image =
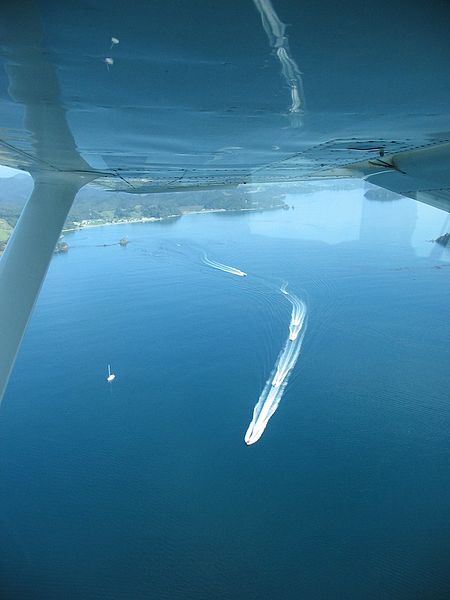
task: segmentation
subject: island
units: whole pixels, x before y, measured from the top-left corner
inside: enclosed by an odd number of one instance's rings
[[[450,233],[447,233],[440,236],[436,239],[434,241],[439,244],[443,246],[450,246]]]
[[[54,253],[56,254],[60,254],[67,253],[69,249],[69,245],[65,242],[61,241],[58,241],[55,248]]]

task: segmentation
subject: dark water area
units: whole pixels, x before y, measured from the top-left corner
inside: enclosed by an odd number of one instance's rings
[[[0,414],[0,597],[7,600],[140,599],[374,599],[450,598],[450,517],[449,442],[450,412],[450,251],[428,241],[450,230],[447,214],[407,199],[379,203],[364,197],[364,189],[336,188],[308,194],[291,194],[285,199],[295,209],[252,213],[189,215],[173,221],[85,229],[65,235],[70,251],[54,258],[20,352]],[[308,325],[302,350],[281,402],[259,442],[247,448],[243,440],[254,407],[288,332],[290,306],[279,292],[282,281],[308,306]],[[249,276],[239,277],[206,266],[201,259],[205,251],[210,259],[244,270]],[[117,376],[112,385],[106,382],[108,362]],[[129,246],[111,245],[127,235]]]

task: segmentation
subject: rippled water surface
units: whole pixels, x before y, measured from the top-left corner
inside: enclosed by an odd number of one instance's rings
[[[70,253],[54,258],[18,359],[0,415],[0,571],[3,597],[9,600],[138,599],[375,599],[448,598],[450,487],[449,481],[450,373],[449,333],[450,251],[428,241],[450,229],[448,214],[407,199],[379,202],[364,198],[364,190],[344,183],[310,193],[286,195],[290,210],[249,213],[190,215],[174,221],[97,228],[66,235]],[[301,352],[278,408],[258,442],[247,448],[243,440],[255,406],[289,333],[292,307],[280,291],[282,283],[308,307],[308,324]],[[205,252],[209,260],[248,273],[240,277],[205,264]],[[117,376],[112,385],[105,382],[109,362]],[[127,235],[128,247],[106,246]]]

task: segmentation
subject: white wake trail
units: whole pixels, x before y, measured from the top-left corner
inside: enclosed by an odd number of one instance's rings
[[[215,269],[241,277],[247,276],[248,274],[237,268],[227,265],[208,259],[207,255],[204,253],[203,259],[203,263]]]
[[[253,417],[244,438],[246,444],[251,445],[258,441],[262,435],[271,417],[277,409],[287,385],[289,376],[294,368],[300,353],[307,325],[306,318],[307,312],[306,305],[295,295],[287,292],[287,283],[280,289],[292,305],[292,311],[288,338],[277,359],[273,370],[253,410]]]
[[[290,332],[289,339],[294,342],[302,329],[304,321],[306,317],[306,308],[305,304],[294,295],[287,292],[287,284],[283,284],[281,291],[286,297],[292,305],[291,321],[289,326]]]

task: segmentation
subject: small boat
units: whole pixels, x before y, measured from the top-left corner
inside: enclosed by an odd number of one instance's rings
[[[108,382],[112,382],[115,378],[115,374],[111,372],[110,364],[108,364],[108,373],[107,380]]]
[[[271,385],[274,387],[278,387],[282,382],[282,381],[278,373],[277,373],[274,378]]]

